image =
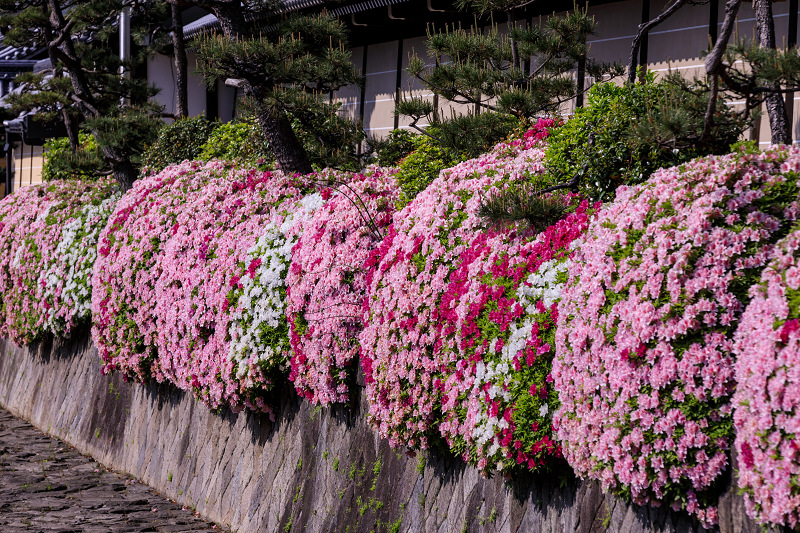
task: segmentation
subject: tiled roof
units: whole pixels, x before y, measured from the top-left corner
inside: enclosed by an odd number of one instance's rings
[[[387,6],[402,3],[409,0],[369,0],[329,10],[328,11],[329,15],[334,17],[356,13]],[[187,38],[193,37],[205,31],[210,31],[219,30],[220,26],[216,16],[211,13],[194,21],[184,26],[184,36]],[[284,12],[295,11],[329,3],[325,0],[288,0],[284,2]]]

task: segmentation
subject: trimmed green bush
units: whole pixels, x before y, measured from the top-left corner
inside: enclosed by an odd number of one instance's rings
[[[156,142],[145,151],[142,162],[146,172],[152,173],[158,172],[169,165],[179,163],[185,160],[193,160],[199,157],[205,143],[218,124],[207,120],[204,116],[181,118],[163,126],[160,130]]]
[[[396,178],[401,189],[400,205],[404,205],[411,201],[414,197],[422,191],[438,176],[440,171],[456,164],[459,160],[441,147],[439,143],[426,135],[416,135],[412,140],[414,150],[400,162]]]
[[[220,159],[241,164],[255,165],[267,162],[271,163],[273,158],[266,140],[260,127],[251,121],[237,121],[219,125],[210,135],[201,148],[199,159],[206,161],[213,159]]]
[[[727,153],[731,144],[737,140],[746,125],[727,106],[722,105],[709,141],[701,141],[703,118],[709,95],[702,87],[689,86],[684,80],[671,77],[655,82],[651,71],[643,82],[621,86],[610,83],[598,83],[589,90],[586,107],[576,109],[575,115],[551,135],[546,154],[546,164],[555,181],[566,182],[578,174],[582,193],[589,197],[604,200],[612,199],[617,186],[643,183],[656,169],[677,165],[703,155]]]
[[[411,153],[414,149],[414,135],[407,130],[397,129],[391,132],[387,138],[383,139],[371,139],[368,141],[373,150],[373,157],[375,162],[379,165],[385,167],[392,167],[397,165],[400,161]]]
[[[44,146],[42,177],[43,181],[50,181],[76,178],[85,179],[95,179],[104,166],[96,139],[92,134],[80,132],[79,137],[80,146],[76,154],[71,151],[68,137],[55,138],[47,140]]]

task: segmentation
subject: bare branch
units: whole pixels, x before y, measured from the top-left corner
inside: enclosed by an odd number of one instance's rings
[[[711,82],[711,89],[707,108],[704,119],[704,126],[701,138],[701,142],[706,141],[710,136],[716,109],[719,87],[719,76],[723,66],[723,55],[728,46],[729,41],[733,31],[736,17],[742,0],[727,0],[725,8],[725,16],[720,33],[710,53],[706,56],[705,63],[706,72]]]
[[[628,77],[628,83],[632,85],[635,81],[636,73],[638,66],[638,54],[642,41],[653,27],[657,26],[669,18],[683,6],[687,3],[687,0],[675,0],[672,4],[665,9],[659,16],[645,23],[639,25],[638,31],[632,43],[629,60]]]

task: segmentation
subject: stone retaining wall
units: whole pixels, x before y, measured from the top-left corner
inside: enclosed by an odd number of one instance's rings
[[[240,532],[462,532],[686,532],[702,530],[682,513],[632,506],[602,493],[597,484],[553,476],[547,478],[485,479],[458,460],[435,452],[409,457],[392,449],[370,429],[365,419],[366,401],[359,396],[353,408],[315,408],[287,389],[276,393],[276,422],[252,413],[212,412],[190,395],[169,386],[125,383],[119,375],[102,376],[95,348],[85,334],[71,343],[52,342],[23,349],[0,339],[0,402],[6,409],[89,454],[107,466],[131,474],[180,503],[194,507],[203,516]],[[742,499],[729,489],[720,502],[720,531],[734,533],[763,531],[745,516]]]

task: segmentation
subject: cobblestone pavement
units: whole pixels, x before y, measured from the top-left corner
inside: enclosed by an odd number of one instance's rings
[[[170,501],[134,479],[108,470],[87,456],[82,455],[67,444],[43,434],[26,422],[14,417],[0,407],[0,533],[23,532],[95,533],[106,532],[221,532],[221,528],[194,516],[192,511]]]

